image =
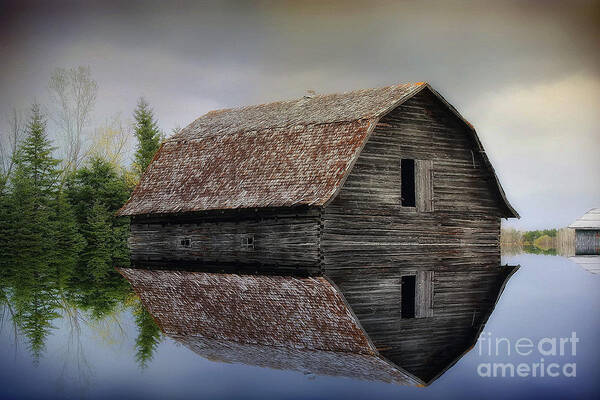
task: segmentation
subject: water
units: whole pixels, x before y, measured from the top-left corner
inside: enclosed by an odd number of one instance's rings
[[[539,396],[543,398],[596,398],[599,388],[600,353],[597,344],[600,338],[600,278],[561,256],[519,254],[505,257],[502,263],[522,265],[509,281],[482,335],[494,338],[506,338],[513,345],[510,356],[502,344],[498,355],[488,355],[485,347],[475,347],[428,387],[414,387],[325,376],[207,360],[168,337],[159,335],[141,310],[127,283],[118,276],[104,277],[104,289],[92,288],[89,282],[63,287],[37,288],[52,297],[37,317],[31,312],[26,316],[32,321],[38,321],[42,328],[40,333],[29,323],[29,331],[15,333],[8,306],[14,311],[19,308],[14,299],[28,299],[30,304],[39,306],[34,297],[13,297],[13,291],[27,292],[26,288],[4,289],[14,301],[5,304],[0,339],[2,362],[0,369],[0,398],[186,398],[193,397],[216,398],[440,398],[495,398]],[[480,377],[477,371],[482,363],[539,364],[542,357],[546,366],[554,362],[561,365],[576,363],[576,376],[538,377]],[[579,340],[573,356],[570,343],[565,343],[565,355],[543,356],[535,349],[529,357],[515,354],[514,345],[519,338],[527,338],[536,343],[543,338],[571,337],[573,331]]]

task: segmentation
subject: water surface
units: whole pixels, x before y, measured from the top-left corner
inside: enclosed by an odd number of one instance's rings
[[[116,274],[93,281],[62,283],[58,279],[53,284],[31,283],[28,287],[2,286],[5,297],[0,344],[2,363],[0,370],[0,395],[5,398],[104,398],[108,396],[135,398],[289,398],[466,398],[494,398],[542,396],[546,398],[596,398],[599,388],[600,352],[597,345],[600,338],[600,275],[592,274],[564,257],[546,255],[518,254],[504,257],[503,263],[522,266],[509,281],[482,334],[494,338],[505,338],[513,344],[510,356],[502,345],[499,354],[488,354],[485,347],[476,346],[428,387],[414,387],[325,376],[207,360],[159,332],[124,280]],[[477,372],[481,364],[498,363],[529,364],[540,363],[542,357],[545,366],[554,362],[560,366],[576,363],[576,376],[480,377]],[[514,344],[519,338],[527,338],[536,343],[543,338],[570,337],[574,331],[578,340],[575,356],[568,344],[564,355],[543,356],[535,349],[529,357],[516,354]]]

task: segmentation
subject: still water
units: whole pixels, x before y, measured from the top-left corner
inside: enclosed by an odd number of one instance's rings
[[[142,308],[126,281],[117,274],[102,278],[101,284],[83,280],[77,285],[56,284],[25,288],[3,285],[4,302],[0,338],[1,367],[0,372],[0,397],[5,398],[229,398],[378,398],[517,398],[537,396],[544,398],[597,398],[600,387],[600,351],[598,345],[600,338],[600,275],[591,273],[562,256],[516,254],[503,257],[503,263],[522,266],[509,281],[495,309],[483,330],[482,337],[501,340],[498,350],[482,341],[428,387],[417,387],[366,381],[213,361],[202,357],[160,332]],[[496,377],[482,377],[488,370],[493,376],[494,363],[526,365],[527,376],[502,377],[499,369]],[[560,352],[561,338],[572,338],[563,340],[563,356]],[[556,343],[556,356],[551,350],[554,339]],[[541,340],[543,355],[537,347]],[[524,346],[531,341],[533,348]],[[518,341],[523,347],[514,348]]]

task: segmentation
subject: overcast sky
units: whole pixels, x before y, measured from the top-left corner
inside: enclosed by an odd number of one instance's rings
[[[523,218],[506,224],[524,229],[565,226],[592,207],[600,207],[600,2],[591,2],[381,2],[267,1],[214,2],[212,6],[179,2],[114,2],[100,1],[58,2],[0,1],[0,114],[5,115],[12,106],[25,108],[35,99],[44,102],[47,97],[47,81],[55,67],[90,66],[100,88],[94,119],[97,124],[120,112],[129,118],[140,95],[150,102],[164,132],[187,124],[208,110],[301,96],[309,89],[324,93],[416,81],[428,81],[474,124],[512,203]]]

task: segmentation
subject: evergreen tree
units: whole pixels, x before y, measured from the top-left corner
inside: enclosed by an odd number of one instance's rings
[[[150,163],[160,146],[161,139],[161,135],[154,117],[152,110],[144,99],[140,97],[136,110],[134,111],[135,125],[135,135],[138,141],[136,149],[134,165],[138,174],[142,174]]]
[[[35,199],[42,205],[47,205],[57,189],[57,185],[60,172],[57,167],[60,161],[52,157],[53,148],[46,134],[46,121],[37,104],[33,104],[31,114],[30,120],[27,126],[27,136],[20,146],[15,159],[15,183],[29,185],[28,190],[31,189]],[[13,189],[20,189],[20,186]]]
[[[95,156],[66,180],[66,192],[78,222],[80,232],[84,238],[85,246],[74,274],[72,275],[67,296],[71,302],[84,310],[89,310],[93,318],[101,318],[115,309],[130,294],[131,288],[114,269],[115,266],[126,266],[129,262],[127,243],[129,220],[125,217],[116,217],[115,213],[129,197],[131,189],[123,176],[119,174],[115,166],[107,161]]]
[[[51,222],[53,218],[53,203],[57,189],[60,172],[57,167],[60,161],[52,157],[53,149],[45,131],[46,123],[38,105],[34,104],[32,108],[32,113],[27,129],[27,136],[19,148],[15,160],[15,171],[12,181],[12,192],[10,202],[10,212],[8,224],[12,236],[11,245],[12,249],[9,253],[14,257],[14,262],[35,262],[45,259],[52,246],[51,238],[53,233]]]
[[[0,254],[3,254],[0,258],[0,284],[5,280],[5,273],[10,263],[10,255],[12,252],[11,248],[13,233],[12,235],[11,206],[10,197],[6,186],[2,186],[0,189]]]
[[[85,247],[85,240],[80,233],[76,218],[71,205],[68,201],[66,194],[64,190],[60,190],[57,194],[55,205],[53,226],[53,251],[49,258],[50,264],[57,272],[60,277],[61,288],[74,272],[81,252]]]
[[[129,197],[131,189],[123,176],[119,175],[115,167],[105,160],[98,158],[93,158],[68,179],[66,186],[68,196],[78,220],[80,232],[88,243],[84,253],[91,254],[94,250],[89,247],[97,243],[97,238],[90,236],[93,231],[86,227],[91,220],[99,224],[99,207],[103,207],[110,229],[110,249],[112,260],[111,268],[117,265],[127,265],[129,261],[129,255],[127,247],[127,241],[129,222],[127,217],[115,217],[115,213],[125,202]]]
[[[114,243],[114,239],[110,219],[110,215],[105,207],[97,201],[93,206],[89,213],[85,227],[85,235],[87,239],[87,246],[83,255],[83,259],[87,266],[88,273],[98,280],[106,276],[112,268],[112,259]]]
[[[101,203],[112,215],[126,202],[130,195],[131,189],[123,177],[119,173],[115,166],[111,165],[108,161],[98,157],[93,157],[85,165],[67,179],[66,185],[68,198],[73,207],[79,223],[83,226],[86,222],[90,212],[95,203]]]

